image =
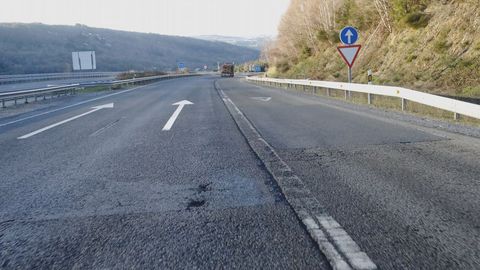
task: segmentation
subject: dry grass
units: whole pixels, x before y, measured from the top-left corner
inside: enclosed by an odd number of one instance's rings
[[[395,85],[438,94],[480,97],[480,32],[476,30],[480,24],[480,5],[478,0],[436,1],[429,1],[426,9],[404,14],[404,20],[392,20],[388,18],[392,1],[384,0],[367,1],[363,0],[337,1],[337,24],[330,30],[322,27],[318,20],[325,15],[319,12],[311,12],[307,8],[304,12],[298,12],[298,7],[303,3],[308,7],[316,7],[319,0],[295,0],[281,25],[277,42],[267,48],[265,54],[270,63],[269,76],[293,78],[300,76],[318,80],[345,81],[347,70],[336,49],[338,42],[338,31],[347,23],[358,27],[360,34],[359,44],[364,45],[354,68],[354,82],[366,83],[366,70],[374,70],[374,84]],[[342,3],[351,3],[347,10]],[[311,31],[316,39],[312,41]],[[376,10],[383,10],[379,14]]]

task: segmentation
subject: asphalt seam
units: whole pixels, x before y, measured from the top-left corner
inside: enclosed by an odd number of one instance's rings
[[[317,244],[329,262],[332,268],[338,270],[346,270],[350,269],[361,270],[372,270],[378,268],[369,257],[337,222],[323,210],[320,203],[311,193],[304,183],[280,157],[272,146],[262,137],[258,131],[243,113],[218,85],[215,80],[214,87],[234,120],[253,151],[264,164],[268,171],[276,181],[287,201],[306,228],[311,237]]]

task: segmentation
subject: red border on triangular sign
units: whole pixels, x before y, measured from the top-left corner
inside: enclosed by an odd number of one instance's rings
[[[351,68],[352,68],[355,62],[360,51],[362,46],[360,45],[350,45],[348,46],[338,46],[337,49],[343,59],[347,65]],[[351,47],[355,47],[359,48],[356,53],[353,59],[351,64],[349,63],[343,54],[340,49],[345,48],[353,48]]]

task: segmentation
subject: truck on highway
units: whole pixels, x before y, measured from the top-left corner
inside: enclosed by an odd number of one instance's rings
[[[226,63],[221,66],[221,77],[234,77],[234,64]]]

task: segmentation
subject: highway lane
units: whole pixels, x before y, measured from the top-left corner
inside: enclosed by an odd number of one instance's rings
[[[480,264],[480,185],[478,181],[480,174],[480,140],[412,125],[408,123],[387,118],[373,109],[358,111],[355,106],[343,102],[283,90],[257,86],[237,80],[221,80],[218,85],[246,116],[264,138],[303,181],[320,204],[321,208],[338,222],[381,269],[476,269]]]
[[[1,269],[56,268],[84,268],[88,269],[121,268],[202,268],[281,268],[330,269],[328,264],[293,212],[271,177],[249,147],[213,87],[214,77],[204,77],[164,81],[135,90],[43,115],[0,128],[0,263]],[[100,110],[22,140],[18,137],[90,111],[92,107],[112,103],[114,107]],[[162,130],[176,109],[172,104],[182,100],[188,100],[195,104],[185,106],[168,132]],[[25,115],[35,115],[35,110]],[[22,115],[7,120],[20,119]]]

